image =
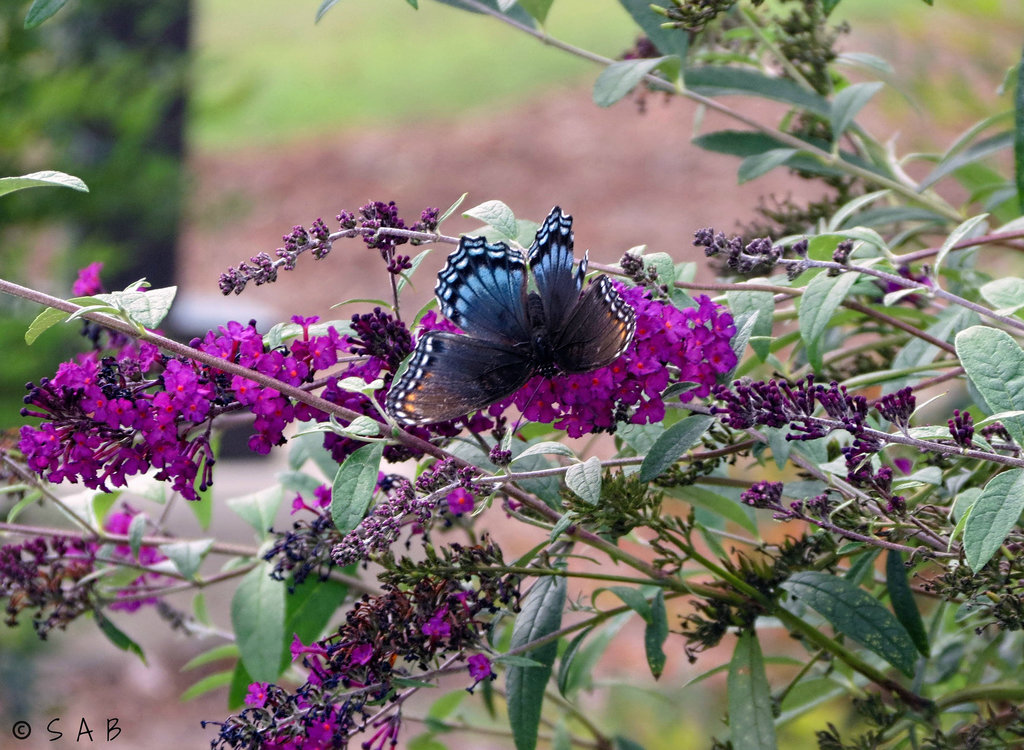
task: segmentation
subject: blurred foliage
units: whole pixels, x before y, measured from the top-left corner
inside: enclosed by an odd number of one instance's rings
[[[0,3],[0,175],[14,176],[44,169],[57,169],[83,178],[91,192],[32,190],[8,195],[0,203],[0,261],[7,277],[67,298],[77,268],[101,259],[115,288],[145,276],[157,286],[172,283],[174,253],[182,206],[185,97],[189,12],[188,3],[155,4],[136,0],[110,0],[67,7],[49,22],[31,30],[23,28],[28,2]],[[27,372],[47,372],[65,355],[72,330],[66,336],[48,335],[13,367],[6,367],[0,384],[0,412],[5,424],[14,423]],[[1,301],[0,348],[20,342],[27,321],[39,312],[38,308],[14,303],[9,298]]]

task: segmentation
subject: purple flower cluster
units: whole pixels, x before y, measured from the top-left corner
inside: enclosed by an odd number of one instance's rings
[[[736,330],[731,314],[705,296],[697,297],[697,307],[680,309],[664,301],[649,298],[642,288],[615,284],[619,292],[636,312],[636,328],[632,342],[622,356],[610,365],[588,373],[534,378],[512,396],[489,407],[486,413],[497,417],[512,403],[531,421],[553,424],[571,437],[602,431],[612,431],[619,420],[639,424],[659,422],[664,419],[666,406],[662,394],[673,383],[692,383],[679,397],[682,402],[708,396],[718,376],[731,370],[738,360],[729,343]]]
[[[500,607],[512,606],[518,599],[518,578],[482,576],[475,587],[467,587],[454,577],[423,576],[414,586],[389,587],[379,596],[362,598],[347,615],[344,624],[332,635],[306,646],[296,636],[291,647],[293,662],[300,662],[307,673],[307,681],[292,693],[272,683],[251,683],[245,702],[248,708],[222,722],[203,722],[219,726],[218,736],[212,741],[212,748],[242,748],[257,747],[296,750],[308,748],[347,747],[348,740],[369,717],[368,709],[393,693],[396,678],[407,678],[434,667],[450,655],[477,651],[483,643],[492,615]],[[401,722],[400,705],[393,713],[380,717],[370,726],[377,731],[361,746],[378,750],[396,744]],[[489,658],[476,652],[467,659],[467,671],[474,684],[494,676]],[[454,554],[466,556],[467,562],[490,560],[494,552],[482,547],[456,548]]]
[[[168,582],[168,578],[157,573],[145,572],[125,587],[117,590],[116,595],[118,600],[110,604],[110,609],[130,612],[134,612],[144,605],[155,604],[160,600],[156,597],[136,598],[137,589]],[[167,559],[157,548],[150,546],[140,546],[137,557],[132,554],[131,547],[127,544],[118,544],[113,547],[111,562],[123,561],[127,563],[134,562],[148,567]],[[139,512],[125,503],[120,511],[109,514],[103,527],[109,532],[121,535],[127,535],[132,522]],[[91,549],[98,552],[98,545],[92,544]]]

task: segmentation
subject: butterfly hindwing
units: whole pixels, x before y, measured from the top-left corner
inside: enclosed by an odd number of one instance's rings
[[[566,316],[579,298],[586,267],[586,258],[581,263],[575,275],[571,270],[574,262],[573,247],[572,217],[563,214],[559,207],[555,205],[538,231],[528,255],[529,265],[537,286],[537,292],[541,299],[549,330],[557,330],[564,324]]]
[[[607,276],[601,275],[594,279],[584,294],[570,311],[561,329],[553,333],[553,344],[555,362],[559,369],[567,373],[583,373],[608,365],[624,352],[632,339],[635,329],[635,311],[621,296]]]
[[[518,390],[533,374],[527,357],[515,349],[499,344],[444,331],[429,331],[421,336],[411,356],[405,373],[392,385],[386,400],[386,410],[404,424],[423,424],[454,419],[486,406]]]
[[[511,249],[504,243],[487,243],[483,237],[462,237],[458,249],[449,255],[446,265],[439,275],[435,290],[443,315],[468,334],[484,340],[511,345],[529,340],[530,325],[526,308],[526,264],[521,254]]]

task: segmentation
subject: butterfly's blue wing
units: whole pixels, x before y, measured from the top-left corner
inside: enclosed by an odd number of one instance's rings
[[[442,313],[466,333],[481,339],[510,346],[529,342],[531,329],[526,306],[526,266],[523,256],[503,243],[488,244],[483,237],[462,237],[457,249],[449,255],[445,268],[440,272],[435,289]]]
[[[536,282],[537,292],[542,302],[547,327],[549,331],[557,331],[564,325],[567,315],[580,296],[587,263],[585,257],[574,274],[572,269],[574,261],[573,248],[572,217],[563,213],[556,205],[542,224],[528,253],[529,266]]]
[[[635,330],[635,311],[621,296],[607,276],[601,274],[591,283],[586,292],[570,310],[561,329],[552,332],[552,344],[555,363],[560,370],[567,373],[583,373],[608,365],[623,353],[631,341]]]
[[[486,406],[511,394],[523,386],[532,374],[528,357],[518,350],[501,344],[443,331],[429,331],[420,337],[403,375],[392,385],[385,402],[387,411],[402,424],[424,424],[454,419]]]

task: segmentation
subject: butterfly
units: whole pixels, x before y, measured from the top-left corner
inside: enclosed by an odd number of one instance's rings
[[[572,219],[555,206],[541,226],[526,256],[502,242],[489,243],[482,237],[463,237],[438,277],[435,292],[442,313],[466,334],[432,330],[421,335],[404,371],[393,384],[384,402],[387,412],[406,426],[452,420],[494,403],[517,391],[534,375],[552,376],[558,373],[584,373],[609,365],[627,349],[635,329],[635,313],[606,275],[600,275],[582,292],[588,260],[586,255],[574,271]],[[536,289],[527,288],[530,272]]]

